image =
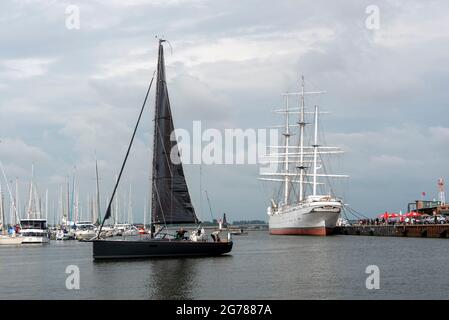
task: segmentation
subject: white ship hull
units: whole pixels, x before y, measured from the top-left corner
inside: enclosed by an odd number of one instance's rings
[[[320,201],[316,202],[307,202],[295,205],[288,205],[280,207],[277,211],[273,211],[272,208],[269,208],[269,228],[270,234],[277,235],[309,235],[324,236],[332,234],[340,215],[342,203],[338,201],[330,201],[326,202]]]

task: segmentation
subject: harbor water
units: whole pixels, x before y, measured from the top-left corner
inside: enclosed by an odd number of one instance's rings
[[[19,247],[0,247],[0,299],[449,299],[449,273],[446,268],[449,264],[449,243],[447,239],[433,239],[349,236],[340,235],[329,237],[271,236],[265,231],[251,231],[245,236],[234,237],[234,247],[230,255],[212,258],[180,258],[95,262],[92,258],[92,243],[76,241],[53,241],[48,245],[23,245]],[[369,275],[365,271],[370,264],[379,267],[380,288],[369,290],[365,284]],[[78,266],[80,289],[67,289],[65,280],[72,275],[66,272],[68,266]]]

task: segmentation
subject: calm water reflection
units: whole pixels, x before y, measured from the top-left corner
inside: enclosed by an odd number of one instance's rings
[[[194,299],[194,290],[196,290],[196,280],[198,276],[197,271],[197,262],[193,259],[159,259],[151,261],[151,266],[152,272],[148,276],[146,280],[146,288],[148,288],[148,299],[185,299],[187,300]]]
[[[6,299],[306,299],[422,299],[449,298],[449,273],[446,268],[449,263],[449,240],[441,239],[386,238],[339,236],[323,238],[305,237],[270,236],[265,232],[250,232],[248,236],[236,237],[232,255],[213,258],[194,258],[96,262],[92,261],[92,244],[72,241],[52,243],[46,246],[0,247],[0,299]],[[381,272],[381,289],[373,291],[365,288],[365,267],[373,264],[378,265]],[[80,270],[80,290],[67,290],[64,284],[68,275],[65,271],[68,265],[77,265]]]

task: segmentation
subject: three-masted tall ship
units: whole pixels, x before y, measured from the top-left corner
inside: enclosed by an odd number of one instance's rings
[[[137,129],[153,80],[150,85],[126,156],[105,216],[98,233],[98,239],[93,241],[93,255],[95,259],[137,258],[154,257],[191,256],[216,256],[230,252],[233,245],[229,235],[227,239],[222,240],[213,236],[214,241],[210,241],[200,223],[192,203],[179,154],[177,142],[171,139],[174,130],[174,126],[165,74],[165,70],[163,44],[166,40],[160,39],[158,57],[156,85],[154,123],[152,186],[151,237],[146,239],[130,240],[107,240],[101,239],[101,228],[106,220],[111,216],[111,205]],[[185,225],[183,224],[197,225],[197,229],[192,231],[189,236],[185,236],[183,228],[176,238],[166,234],[161,236],[160,230],[165,229],[171,225]]]
[[[319,107],[315,106],[313,111],[306,111],[305,96],[325,93],[320,91],[305,92],[304,77],[302,77],[301,91],[297,92],[284,93],[285,103],[285,109],[274,110],[275,112],[285,115],[283,138],[284,145],[274,146],[268,146],[267,162],[281,164],[281,171],[262,173],[260,180],[281,182],[280,199],[271,199],[271,205],[266,209],[269,217],[269,230],[272,235],[310,235],[325,236],[331,234],[336,225],[343,207],[343,200],[333,195],[329,178],[344,178],[349,176],[326,173],[327,168],[324,162],[326,155],[342,154],[343,150],[337,147],[326,147],[319,144],[318,129]],[[289,99],[293,96],[299,96],[299,108],[289,108]],[[313,131],[308,129],[309,122],[307,122],[308,115],[313,115]],[[291,124],[292,117],[297,115],[295,124]],[[320,182],[319,179],[327,180]]]

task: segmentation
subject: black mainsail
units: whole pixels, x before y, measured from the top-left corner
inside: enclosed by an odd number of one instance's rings
[[[176,139],[170,139],[174,131],[174,127],[165,75],[165,68],[163,46],[165,40],[159,39],[159,47],[157,73],[156,96],[154,123],[154,136],[153,159],[152,182],[152,224],[174,224],[195,223],[199,222],[192,204],[180,157]],[[171,154],[178,158],[172,159]]]

